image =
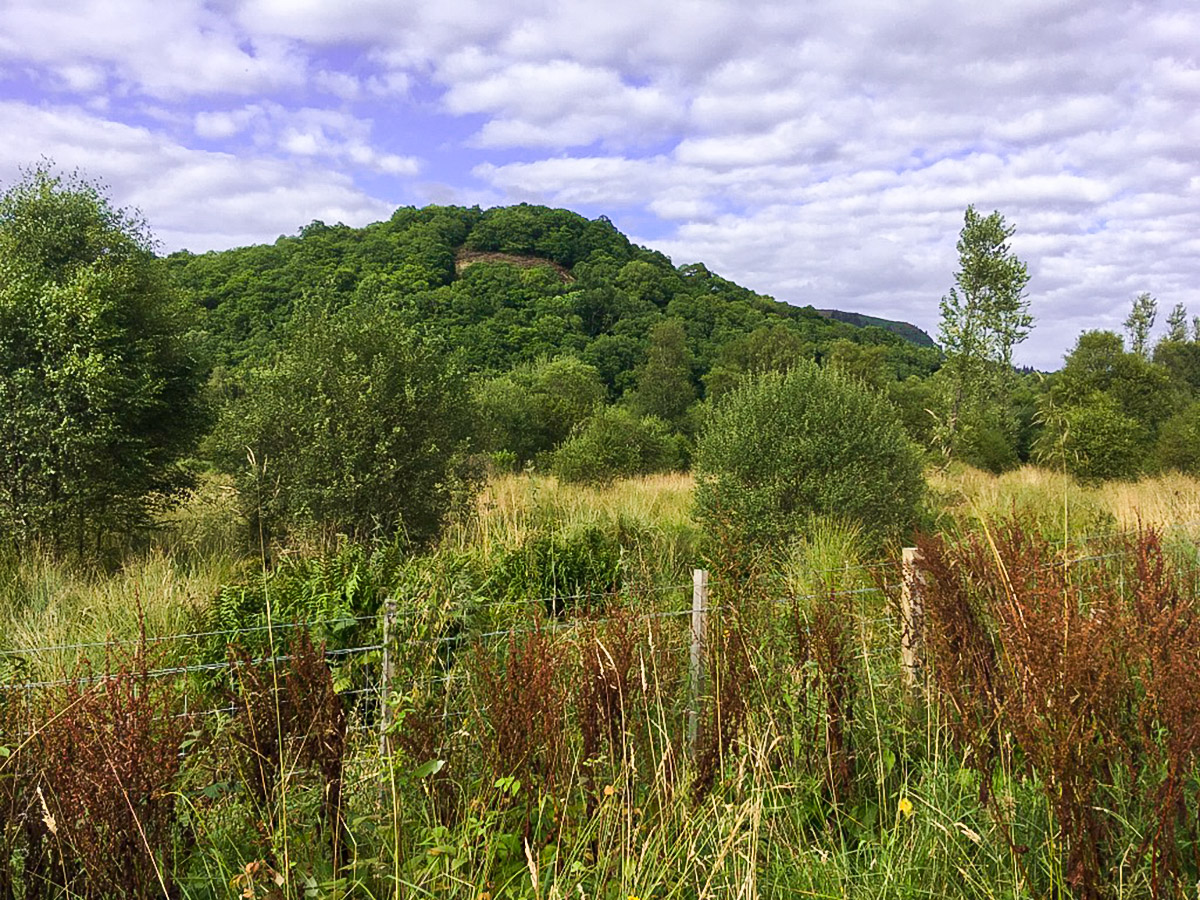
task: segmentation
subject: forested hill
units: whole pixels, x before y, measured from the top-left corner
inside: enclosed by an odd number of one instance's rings
[[[571,355],[597,368],[615,400],[633,386],[635,369],[645,360],[651,332],[665,320],[681,323],[695,383],[701,392],[748,369],[773,368],[781,355],[821,360],[835,352],[852,359],[865,353],[870,365],[900,379],[932,372],[939,364],[939,351],[903,338],[876,324],[860,327],[766,297],[716,275],[699,262],[677,267],[663,254],[633,244],[603,216],[592,221],[570,211],[523,204],[489,209],[433,206],[398,209],[389,220],[358,228],[315,222],[274,243],[200,255],[180,251],[168,259],[177,281],[207,312],[205,327],[213,363],[227,367],[267,360],[295,311],[306,304],[347,305],[365,299],[384,302],[420,329],[437,334],[462,355],[470,369],[493,375],[536,360]]]

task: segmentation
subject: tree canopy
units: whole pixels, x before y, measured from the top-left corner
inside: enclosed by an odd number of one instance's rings
[[[44,165],[30,170],[0,198],[0,445],[0,522],[10,535],[80,551],[100,545],[107,531],[123,534],[142,525],[188,481],[179,460],[191,450],[206,422],[199,399],[202,369],[192,337],[193,311],[174,289],[160,260],[154,257],[152,238],[138,214],[114,207],[100,185]]]

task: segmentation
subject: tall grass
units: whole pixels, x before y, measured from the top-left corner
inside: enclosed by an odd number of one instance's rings
[[[899,563],[865,559],[860,533],[837,520],[814,521],[781,561],[738,565],[736,579],[714,570],[707,670],[699,701],[700,735],[689,744],[688,619],[688,591],[674,587],[699,558],[700,537],[690,519],[690,478],[668,475],[585,490],[533,475],[498,478],[433,551],[417,556],[347,547],[324,559],[284,561],[266,579],[281,620],[329,610],[345,623],[391,595],[400,609],[393,650],[394,726],[381,754],[377,698],[363,691],[379,662],[367,654],[359,668],[324,665],[317,638],[288,647],[278,685],[253,666],[263,648],[248,643],[235,658],[243,679],[192,682],[192,702],[230,710],[158,730],[174,742],[144,802],[172,822],[147,821],[143,843],[121,844],[140,867],[136,895],[155,896],[152,864],[167,861],[172,895],[202,897],[528,898],[923,897],[1181,897],[1195,872],[1195,791],[1200,729],[1194,725],[1195,583],[1178,577],[1189,559],[1109,541],[1105,558],[1066,565],[1062,544],[1147,521],[1185,521],[1195,510],[1198,484],[1179,477],[1095,488],[1030,468],[997,477],[962,469],[932,476],[948,562],[932,575],[944,589],[930,692],[911,692],[901,676],[895,586]],[[37,554],[11,559],[2,570],[4,644],[13,646],[64,642],[185,630],[213,615],[234,624],[262,621],[263,578],[220,509],[220,491],[193,518],[183,509],[166,540],[112,572],[74,571]],[[43,766],[26,734],[55,709],[29,710],[0,691],[0,898],[87,894],[77,851],[63,842],[49,859],[75,869],[30,891],[20,875],[31,833],[46,841],[46,817],[74,807],[53,793],[66,776]],[[88,771],[116,822],[124,823],[124,780],[111,781],[100,746]],[[105,735],[122,729],[116,708],[79,699],[89,717],[63,718]],[[1016,514],[1041,556],[998,538],[994,522]],[[593,604],[542,603],[545,590],[568,595],[582,580],[601,586]],[[345,640],[369,646],[379,638],[369,622]],[[1131,635],[1126,659],[1114,662],[1115,635]],[[79,830],[79,848],[109,846]],[[1192,661],[1172,677],[1172,653]],[[71,671],[65,655],[46,666]],[[1020,629],[1035,621],[1037,641]]]

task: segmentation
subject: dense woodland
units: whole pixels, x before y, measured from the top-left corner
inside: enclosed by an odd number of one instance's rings
[[[215,400],[226,401],[281,358],[304,329],[327,328],[331,319],[380,316],[387,334],[415,334],[453,358],[472,400],[469,446],[501,469],[531,466],[585,481],[687,466],[707,409],[747,377],[788,370],[805,360],[852,378],[888,399],[911,439],[936,458],[956,458],[997,473],[1030,460],[1092,479],[1127,477],[1172,468],[1195,472],[1200,466],[1200,352],[1195,323],[1181,306],[1171,310],[1166,331],[1155,339],[1156,302],[1147,294],[1135,299],[1127,326],[1129,340],[1105,330],[1082,334],[1060,372],[1049,375],[1011,367],[1011,349],[1033,324],[1017,322],[1013,335],[955,344],[955,321],[943,305],[943,352],[921,331],[903,323],[789,305],[730,282],[698,263],[676,266],[661,253],[634,245],[605,218],[589,221],[571,211],[524,205],[486,210],[452,207],[401,208],[389,220],[358,229],[314,223],[272,244],[201,255],[175,253],[167,261],[175,283],[205,312],[201,325]],[[994,226],[984,251],[1017,266],[1019,304],[1027,308],[1026,274],[1005,243],[1013,230],[1001,216],[975,216],[974,227]],[[247,444],[233,418],[225,430]],[[959,242],[965,267],[974,251]]]

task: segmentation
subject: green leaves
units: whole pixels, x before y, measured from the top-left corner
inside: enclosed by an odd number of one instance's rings
[[[200,373],[187,333],[192,321],[190,308],[171,291],[160,262],[151,255],[151,239],[137,216],[111,206],[99,187],[75,175],[61,176],[44,166],[30,171],[0,199],[0,441],[7,451],[0,463],[0,523],[20,540],[44,540],[61,549],[93,547],[102,533],[124,533],[144,523],[154,506],[187,481],[175,462],[190,451],[205,421],[198,398]]]
[[[897,536],[912,522],[923,487],[921,459],[883,398],[856,382],[803,363],[784,375],[770,374],[742,384],[715,408],[698,442],[696,454],[698,515],[716,536],[755,544],[778,545],[799,535],[812,515],[839,516],[860,525],[876,540]]]
[[[939,337],[947,357],[944,369],[949,391],[945,406],[946,411],[939,439],[947,456],[953,453],[965,419],[1013,418],[1005,414],[1011,388],[1013,347],[1026,339],[1033,324],[1025,291],[1029,278],[1025,264],[1011,251],[1008,241],[1015,231],[997,210],[985,217],[968,205],[958,243],[959,269],[955,275],[955,286],[940,302],[941,318]]]
[[[212,444],[219,463],[238,478],[240,492],[251,516],[278,531],[310,528],[327,537],[341,532],[354,537],[391,537],[401,531],[409,542],[420,545],[433,537],[466,482],[461,457],[469,430],[469,408],[462,401],[466,391],[462,374],[442,344],[406,326],[398,314],[383,304],[361,301],[334,311],[317,302],[304,311],[279,358],[270,366],[251,372],[240,395],[226,410]],[[247,446],[253,450],[254,466],[245,466]]]

